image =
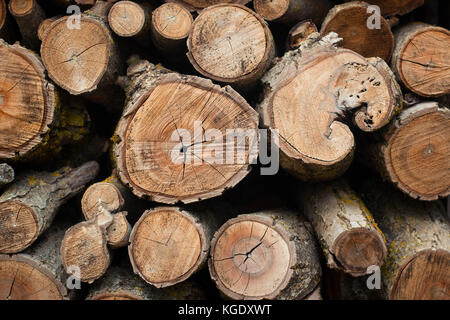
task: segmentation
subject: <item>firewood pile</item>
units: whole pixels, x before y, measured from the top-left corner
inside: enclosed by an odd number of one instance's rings
[[[369,0],[365,2],[338,0],[156,0],[134,1],[55,0],[0,0],[0,300],[61,300],[260,299],[298,300],[417,299],[450,300],[450,127],[450,2],[446,0]]]

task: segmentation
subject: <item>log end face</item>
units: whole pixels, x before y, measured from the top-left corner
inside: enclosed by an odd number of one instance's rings
[[[355,276],[359,276],[367,274],[369,267],[374,266],[381,267],[383,264],[386,257],[387,251],[385,243],[381,236],[376,231],[363,228],[354,228],[339,235],[333,246],[334,257],[337,261],[337,265],[341,267],[346,272]]]
[[[16,253],[24,250],[36,240],[40,232],[38,217],[34,210],[29,206],[17,201],[4,201],[0,203],[0,253]]]
[[[212,277],[218,287],[224,294],[233,299],[275,299],[286,286],[292,276],[291,262],[296,260],[295,252],[284,235],[271,226],[270,220],[253,217],[249,219],[238,217],[227,222],[216,232],[211,245],[211,257],[209,261],[209,269]]]
[[[255,11],[262,16],[265,20],[272,21],[277,19],[283,16],[288,10],[290,1],[288,0],[254,0],[253,3]]]
[[[162,5],[153,11],[152,16],[152,24],[158,34],[159,35],[166,39],[175,40],[179,40],[187,38],[193,22],[193,18],[190,12],[186,8],[179,4],[170,2]]]
[[[111,183],[105,182],[100,182],[92,185],[87,189],[83,195],[81,202],[81,207],[86,220],[89,220],[93,218],[102,211],[100,208],[103,208],[110,212],[115,212],[121,209],[124,204],[124,200],[121,193],[118,188]]]
[[[109,25],[114,32],[118,35],[122,37],[130,37],[134,36],[140,32],[143,28],[145,24],[146,16],[144,11],[140,5],[134,2],[130,1],[119,1],[112,6],[110,10],[108,15],[108,19]]]
[[[19,17],[24,16],[28,14],[30,14],[33,9],[35,4],[35,0],[11,0],[9,3],[9,9],[12,15],[15,16]]]
[[[146,211],[134,227],[130,237],[129,256],[135,271],[147,282],[159,288],[170,286],[185,280],[193,274],[206,260],[206,256],[209,250],[209,245],[203,230],[188,213],[174,207],[160,207]]]

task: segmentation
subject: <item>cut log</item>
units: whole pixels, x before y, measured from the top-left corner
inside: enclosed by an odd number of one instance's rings
[[[241,215],[225,223],[215,234],[211,244],[211,257],[209,261],[209,268],[211,276],[220,291],[232,299],[302,299],[315,290],[321,278],[321,268],[319,260],[319,250],[310,225],[298,213],[282,210],[275,210],[249,214]]]
[[[106,229],[112,222],[112,214],[100,217],[98,216],[91,220],[81,222],[69,228],[66,232],[63,240],[61,244],[61,253],[62,263],[67,273],[70,269],[69,268],[77,267],[80,271],[80,281],[91,283],[102,276],[109,267],[111,259],[107,246]]]
[[[39,25],[37,35],[38,33],[38,39],[42,41],[44,37],[45,33],[48,29],[52,23],[61,18],[61,16],[57,16],[49,18],[43,20]]]
[[[312,34],[318,32],[316,25],[310,20],[303,20],[295,25],[291,28],[288,34],[286,47],[288,51],[289,50],[295,49],[299,47],[301,42],[305,40]]]
[[[296,192],[296,197],[299,201],[299,207],[303,208],[304,215],[311,222],[321,246],[329,268],[340,269],[354,276],[359,276],[367,274],[368,268],[372,266],[381,267],[386,256],[386,247],[384,237],[374,221],[372,215],[354,191],[350,189],[346,182],[341,179],[330,183],[322,184],[313,184],[300,186]]]
[[[312,19],[313,22],[320,25],[328,12],[332,7],[332,3],[328,0],[253,0],[253,5],[256,12],[262,16],[265,20],[277,22],[289,25],[293,25],[302,20],[308,19]]]
[[[152,13],[151,28],[151,33],[153,42],[158,49],[165,54],[173,55],[178,55],[178,60],[180,54],[187,52],[186,41],[193,22],[193,18],[190,12],[186,8],[179,4],[175,3],[167,3],[160,6]]]
[[[235,4],[219,4],[203,10],[195,20],[192,26],[188,39],[188,57],[191,63],[198,72],[206,77],[218,81],[231,84],[237,88],[243,90],[254,84],[269,67],[275,55],[275,47],[272,35],[267,25],[261,17],[246,7]]]
[[[89,300],[190,300],[205,299],[205,294],[201,288],[195,283],[191,281],[186,281],[169,289],[157,289],[149,285],[139,278],[133,275],[131,268],[127,265],[121,266],[117,265],[110,268],[102,278],[95,282],[86,299]]]
[[[404,15],[423,5],[425,0],[387,0],[389,1],[383,0],[365,0],[372,5],[376,5],[380,7],[382,16]],[[348,2],[353,0],[345,0]]]
[[[143,47],[149,47],[151,43],[149,38],[151,26],[151,17],[154,6],[152,2],[146,1],[138,3],[130,1],[118,1],[111,8],[108,15],[108,23],[111,28],[118,36],[127,38],[132,37],[138,41]]]
[[[394,53],[392,59],[392,67],[399,81],[408,89],[421,96],[428,97],[437,97],[450,94],[450,72],[448,66],[450,63],[450,54],[448,49],[450,46],[450,31],[446,29],[421,23],[411,23],[396,30],[395,35],[395,44]]]
[[[39,49],[40,43],[37,32],[38,28],[40,24],[45,18],[45,13],[36,0],[10,0],[8,5],[10,13],[12,14],[16,21],[22,36],[22,44],[26,47],[35,50]]]
[[[200,12],[202,9],[215,5],[222,3],[238,4],[245,5],[252,0],[165,0],[163,1],[171,3],[174,2],[180,4],[187,8],[188,10],[192,11],[196,11]]]
[[[450,195],[450,139],[450,109],[440,106],[435,102],[423,102],[405,110],[391,123],[377,135],[364,143],[365,147],[361,150],[364,161],[376,168],[383,178],[393,183],[404,192],[410,196],[422,200],[433,200]]]
[[[438,201],[430,202],[423,202],[412,199],[390,186],[376,181],[367,180],[362,184],[361,193],[363,199],[373,214],[376,221],[386,237],[388,249],[388,255],[385,263],[381,269],[382,290],[386,298],[397,300],[412,299],[416,300],[429,299],[448,299],[450,295],[450,223],[446,216],[442,203]]]
[[[130,260],[132,264],[134,272],[148,283],[159,288],[167,287],[182,282],[206,265],[206,261],[210,250],[210,242],[214,232],[226,218],[217,217],[218,212],[205,210],[187,211],[177,207],[158,207],[154,209],[145,211],[133,228],[130,239],[130,244],[128,248]]]
[[[130,187],[135,195],[156,201],[171,204],[179,201],[187,203],[218,196],[226,189],[232,187],[245,177],[251,168],[250,164],[255,162],[258,148],[258,115],[239,94],[229,87],[222,88],[208,80],[193,76],[186,76],[173,73],[167,74],[167,70],[142,60],[131,65],[128,71],[128,101],[113,138],[113,156],[120,180],[126,185]]]
[[[4,187],[6,185],[10,183],[14,180],[15,176],[15,174],[14,170],[9,164],[5,163],[1,163],[0,166],[0,187]]]
[[[44,66],[36,55],[18,44],[10,45],[0,39],[0,106],[2,111],[0,115],[0,158],[10,161],[26,161],[50,158],[60,151],[62,146],[82,139],[88,133],[89,116],[83,105],[71,105],[67,98],[59,95],[52,84],[46,79]]]
[[[118,90],[112,88],[121,69],[121,65],[117,43],[112,36],[112,32],[109,28],[107,22],[107,13],[112,3],[97,1],[95,6],[81,15],[79,29],[72,25],[73,16],[65,16],[51,24],[42,41],[41,52],[42,59],[50,77],[55,83],[73,95],[88,93],[86,97],[99,104],[108,105],[114,104],[112,97]]]
[[[364,2],[356,1],[335,6],[332,10],[330,10],[321,27],[321,33],[324,35],[330,32],[337,32],[343,39],[342,46],[352,50],[366,57],[378,57],[389,63],[393,50],[394,44],[394,38],[388,21],[381,16],[373,17],[374,13],[368,10],[368,4]],[[380,26],[376,25],[377,21],[375,18],[379,19]],[[371,27],[372,22],[375,24]]]
[[[31,172],[25,173],[16,179],[4,192],[0,197],[0,253],[14,253],[22,251],[32,244],[43,232],[49,228],[60,206],[83,189],[86,184],[95,177],[99,169],[97,162],[89,162],[75,169],[66,167],[52,173],[44,172]]]
[[[34,244],[23,253],[12,255],[6,255],[0,254],[0,300],[58,300],[74,298],[75,294],[74,290],[68,290],[66,286],[67,277],[62,266],[59,249],[65,230],[65,223],[55,225],[49,230]]]
[[[322,38],[318,34],[314,34],[300,44],[299,48],[288,52],[262,78],[264,88],[263,99],[258,108],[264,127],[273,130],[279,130],[280,166],[302,180],[330,180],[344,174],[352,160],[354,149],[354,137],[348,126],[338,120],[354,112],[353,121],[359,129],[369,132],[377,130],[387,124],[401,107],[402,101],[401,91],[392,73],[384,61],[378,58],[366,59],[351,50],[336,48],[335,44],[340,40],[334,32]]]

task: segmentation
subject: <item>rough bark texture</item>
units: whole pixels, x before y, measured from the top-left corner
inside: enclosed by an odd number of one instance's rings
[[[0,254],[0,300],[53,300],[70,299],[75,297],[75,292],[67,289],[66,284],[67,276],[64,271],[59,253],[59,249],[66,227],[66,223],[61,223],[53,226],[32,246],[22,253],[13,255],[6,255]]]
[[[356,1],[335,6],[332,10],[330,10],[321,27],[321,33],[324,35],[330,32],[337,32],[343,39],[342,46],[352,50],[366,57],[378,57],[389,63],[393,50],[394,44],[394,38],[388,21],[382,17],[379,17],[380,27],[376,26],[369,28],[368,26],[375,22],[371,17],[374,13],[368,10],[368,4],[364,2]]]
[[[75,100],[69,100],[57,92],[52,84],[47,80],[44,67],[38,56],[18,44],[10,45],[0,39],[0,105],[2,109],[0,116],[0,158],[9,161],[43,161],[50,158],[59,152],[63,146],[80,140],[87,134],[90,120],[83,104]]]
[[[197,283],[190,281],[186,281],[173,287],[164,289],[158,289],[149,285],[142,280],[134,275],[129,265],[116,265],[109,268],[105,275],[95,283],[89,293],[87,300],[190,300],[205,299],[205,294]]]
[[[214,233],[230,214],[225,205],[210,208],[197,205],[191,207],[186,210],[178,207],[159,207],[146,211],[135,225],[131,234],[128,250],[134,272],[147,282],[158,288],[167,287],[182,282],[199,270],[204,267],[210,250],[210,243]]]
[[[298,48],[301,42],[305,40],[312,34],[318,32],[316,25],[310,19],[301,21],[292,27],[289,32],[286,43],[286,49],[287,51]]]
[[[22,42],[24,46],[30,49],[36,50],[40,47],[40,42],[37,33],[38,28],[40,24],[45,18],[45,13],[36,0],[10,0],[8,5],[10,13],[14,16],[20,31],[22,38]]]
[[[431,202],[422,202],[412,199],[390,186],[382,184],[378,181],[365,181],[361,189],[363,199],[373,214],[376,221],[386,237],[388,250],[388,255],[385,263],[381,269],[382,291],[385,298],[394,299],[447,299],[450,295],[450,285],[448,281],[450,277],[450,223],[445,214],[444,206],[439,201]]]
[[[408,89],[421,96],[428,97],[437,97],[450,94],[450,71],[448,67],[450,63],[450,53],[448,49],[450,45],[450,31],[444,28],[429,25],[422,23],[413,23],[400,27],[395,32],[395,46],[392,58],[392,68],[396,75],[398,80]]]
[[[256,12],[261,15],[264,19],[289,25],[293,25],[301,20],[312,19],[314,23],[321,24],[328,12],[332,7],[332,3],[328,0],[254,0],[253,4]]]
[[[255,85],[257,81],[270,66],[275,55],[275,47],[272,35],[270,30],[262,18],[246,7],[235,4],[219,4],[203,10],[193,23],[188,39],[188,56],[189,60],[196,70],[204,76],[214,80],[230,84],[239,90],[244,91]]]
[[[167,74],[168,70],[145,61],[138,60],[128,68],[127,104],[120,120],[114,136],[113,155],[120,181],[130,187],[135,195],[159,202],[172,204],[178,201],[188,203],[217,196],[223,193],[226,188],[231,188],[247,175],[256,158],[258,143],[258,115],[237,92],[229,87],[222,88],[203,78],[181,75],[173,73]],[[236,130],[235,136],[239,139],[248,137],[245,143],[234,144],[233,135],[228,130]]]
[[[0,253],[14,253],[22,251],[33,243],[43,232],[49,228],[60,206],[83,189],[85,185],[95,177],[99,169],[98,164],[93,161],[74,169],[66,167],[52,173],[44,172],[32,172],[24,173],[13,182],[4,192],[0,197],[0,240]]]
[[[6,185],[10,183],[14,180],[15,176],[15,174],[14,170],[9,164],[5,163],[1,163],[0,166],[0,187],[4,187]]]
[[[331,183],[302,185],[297,191],[297,195],[304,214],[312,224],[327,261],[328,267],[342,270],[354,276],[360,276],[366,274],[369,267],[382,265],[386,256],[386,248],[384,236],[373,219],[372,215],[365,205],[344,180],[337,180]]]
[[[117,76],[121,71],[121,63],[117,43],[114,39],[107,23],[107,13],[112,4],[102,1],[97,1],[95,6],[81,15],[80,29],[73,27],[73,18],[66,16],[59,19],[52,24],[46,32],[42,41],[41,52],[42,59],[50,77],[55,83],[73,95],[77,95],[85,93],[85,97],[96,103],[108,106],[120,100],[119,92],[114,86]]]
[[[167,3],[160,6],[152,13],[151,28],[151,34],[154,45],[163,53],[173,56],[179,56],[187,51],[186,41],[193,22],[193,18],[190,12],[186,8],[179,4],[175,3]]]
[[[392,122],[378,134],[367,138],[361,151],[361,158],[379,172],[384,179],[391,182],[410,196],[422,200],[435,200],[439,197],[447,197],[450,193],[450,164],[448,160],[450,156],[450,143],[448,138],[450,134],[450,110],[434,102],[422,102],[405,110]]]
[[[211,277],[216,283],[219,290],[232,299],[302,299],[312,292],[317,286],[321,277],[321,268],[319,260],[318,249],[310,224],[295,212],[280,210],[271,210],[257,213],[241,215],[225,223],[215,234],[211,244],[211,257],[209,261],[209,268]]]
[[[324,37],[314,33],[296,49],[288,52],[261,78],[264,88],[263,99],[257,107],[264,127],[270,129],[273,134],[279,135],[280,157],[281,167],[303,180],[330,180],[344,174],[353,159],[354,139],[349,127],[339,120],[353,113],[353,121],[358,128],[367,132],[372,132],[386,125],[401,108],[402,98],[400,89],[387,65],[380,59],[366,59],[351,50],[336,48],[336,44],[341,40],[334,32]]]
[[[170,2],[168,3],[174,2],[182,5],[191,11],[195,11],[199,12],[203,9],[208,7],[222,3],[225,3],[245,5],[252,0],[163,0],[166,2]]]
[[[404,15],[423,5],[425,0],[367,0],[366,2],[372,5],[376,5],[380,7],[382,16]],[[353,0],[345,0],[349,2]]]

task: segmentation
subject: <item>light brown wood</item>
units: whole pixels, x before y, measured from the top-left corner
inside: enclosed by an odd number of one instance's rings
[[[316,242],[311,233],[311,226],[300,216],[294,212],[283,210],[268,210],[261,212],[241,215],[226,222],[216,233],[211,244],[211,252],[209,262],[209,268],[211,276],[220,291],[232,299],[303,299],[317,287],[321,277],[321,270]]]
[[[450,61],[450,54],[448,49],[450,45],[450,31],[444,28],[429,25],[421,23],[412,23],[396,29],[395,36],[395,47],[392,59],[392,67],[399,81],[408,89],[421,96],[428,97],[436,97],[450,94],[450,73],[449,69]]]
[[[376,221],[386,237],[388,250],[388,255],[385,263],[381,269],[381,276],[383,297],[396,300],[409,299],[420,300],[427,299],[450,299],[450,223],[446,215],[444,207],[439,201],[429,202],[422,202],[411,198],[390,186],[374,181],[367,180],[362,184],[361,191],[363,199],[373,214]]]
[[[299,47],[300,43],[308,38],[312,34],[318,32],[316,25],[311,21],[313,20],[304,20],[298,23],[291,28],[288,34],[287,41],[287,50],[295,49]]]
[[[210,237],[209,230],[205,229],[203,225],[197,222],[197,216],[175,207],[157,207],[144,213],[133,228],[130,239],[129,254],[134,272],[138,274],[147,282],[159,288],[170,286],[185,280],[205,264],[209,250]]]
[[[401,108],[402,97],[400,89],[387,65],[380,59],[366,59],[353,51],[335,47],[340,39],[333,33],[324,37],[314,34],[300,44],[299,48],[288,52],[261,78],[265,91],[261,102],[257,107],[263,122],[263,127],[278,130],[280,150],[280,166],[303,180],[330,180],[343,174],[351,163],[355,146],[354,137],[348,126],[339,120],[344,117],[348,117],[352,112],[353,123],[360,129],[367,132],[375,131],[386,125]]]
[[[186,8],[179,4],[175,3],[165,3],[154,10],[152,14],[151,29],[151,33],[153,42],[158,49],[167,54],[174,55],[184,54],[187,49],[186,44],[186,40],[191,29],[193,18],[190,12]]]
[[[218,196],[227,188],[231,188],[247,175],[250,169],[250,164],[256,159],[258,140],[258,115],[242,97],[229,87],[222,88],[203,78],[166,73],[163,68],[141,61],[130,67],[128,71],[130,81],[128,103],[120,120],[114,138],[113,154],[120,180],[131,188],[136,196],[149,198],[155,201],[172,204],[179,201],[187,203]],[[235,134],[249,137],[244,146],[226,140],[227,130],[243,129]],[[217,137],[210,135],[210,129],[215,129]]]
[[[337,180],[336,181],[319,184],[298,185],[295,195],[299,206],[313,226],[327,262],[328,268],[340,269],[354,276],[360,276],[366,274],[370,266],[382,266],[387,253],[384,236],[376,224],[370,212],[362,201],[344,180]]]
[[[165,0],[165,2],[169,2],[170,3],[172,2],[180,4],[187,8],[188,10],[192,11],[196,11],[200,12],[202,9],[215,5],[223,3],[238,4],[244,5],[251,1],[252,0]]]
[[[188,57],[191,63],[197,71],[206,77],[242,88],[255,83],[270,65],[272,60],[275,56],[275,49],[271,32],[261,17],[246,7],[235,4],[219,4],[203,10],[194,22],[188,38]]]
[[[320,24],[332,7],[332,3],[328,0],[254,0],[253,4],[255,11],[268,21],[273,21],[289,25],[293,25],[301,20],[310,19],[315,23]]]
[[[46,172],[24,172],[8,187],[0,197],[0,253],[12,253],[21,252],[32,244],[43,232],[49,228],[60,206],[81,191],[87,183],[95,177],[99,169],[98,165],[94,160],[74,169],[66,167],[52,173]]]
[[[366,142],[364,153],[368,156],[366,162],[376,168],[383,177],[394,184],[409,196],[423,200],[434,200],[440,197],[447,197],[450,193],[450,142],[448,138],[450,134],[450,110],[434,102],[422,102],[402,111],[401,115],[374,138]]]
[[[18,25],[20,32],[22,36],[22,42],[27,48],[35,50],[39,48],[39,39],[37,35],[37,30],[39,25],[45,18],[45,13],[36,0],[10,0],[8,5],[10,13],[12,14],[16,21]]]
[[[106,14],[112,3],[107,3],[103,1],[97,1],[95,6],[81,15],[80,28],[69,28],[71,16],[63,17],[54,22],[46,32],[42,41],[41,52],[42,59],[50,77],[55,83],[73,95],[77,95],[94,91],[98,86],[97,95],[101,95],[101,90],[103,97],[96,97],[92,92],[88,97],[108,105],[112,103],[111,93],[115,91],[110,87],[115,81],[121,66],[117,45],[107,24]],[[108,97],[104,97],[105,93]]]
[[[38,33],[38,39],[42,41],[44,37],[45,32],[47,31],[51,24],[60,18],[60,16],[57,16],[49,18],[43,20],[39,25],[37,35]]]
[[[367,13],[368,3],[356,1],[335,6],[332,10],[330,10],[321,27],[321,33],[324,35],[332,31],[337,33],[343,40],[342,47],[350,49],[366,57],[379,57],[389,63],[393,51],[394,43],[394,38],[387,20],[380,16],[380,28],[369,29],[367,25],[370,17],[374,13]]]
[[[366,0],[366,2],[372,5],[376,5],[380,7],[382,16],[404,15],[423,5],[425,0]],[[349,2],[353,0],[345,0]]]
[[[112,214],[113,220],[110,226],[106,229],[108,245],[113,248],[118,248],[126,246],[129,244],[129,240],[132,230],[131,226],[126,217],[128,212],[121,212]]]

